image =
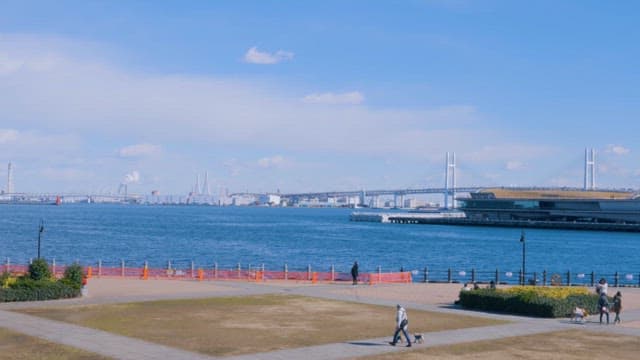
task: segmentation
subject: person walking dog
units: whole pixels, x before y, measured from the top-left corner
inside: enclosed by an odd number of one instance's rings
[[[406,310],[399,304],[397,305],[396,322],[396,329],[393,337],[393,341],[389,345],[395,346],[400,336],[401,330],[407,341],[406,347],[412,347],[411,340],[408,334],[408,319]]]

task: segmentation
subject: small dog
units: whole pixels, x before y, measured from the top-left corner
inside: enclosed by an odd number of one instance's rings
[[[414,343],[420,343],[420,344],[424,343],[424,339],[423,334],[417,333],[415,333],[414,336]]]
[[[578,307],[576,307],[572,313],[572,316],[571,321],[574,322],[580,322],[582,323],[586,321],[586,317],[588,316],[588,313],[586,309]]]

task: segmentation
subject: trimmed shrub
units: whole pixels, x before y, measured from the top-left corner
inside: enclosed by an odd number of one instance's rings
[[[29,278],[21,278],[16,283],[5,289],[0,289],[0,302],[29,301],[47,300],[78,297],[80,294],[80,290],[72,287],[62,282],[56,282],[44,280],[36,281]]]
[[[83,269],[81,265],[76,263],[69,266],[65,269],[64,276],[61,281],[72,287],[79,289],[82,287]]]
[[[7,288],[12,284],[16,282],[16,277],[12,276],[12,274],[6,271],[1,274],[0,275],[0,288]]]
[[[32,261],[29,267],[28,273],[30,278],[34,280],[47,280],[51,278],[52,274],[49,268],[48,264],[44,258],[40,258]]]
[[[597,312],[598,295],[590,294],[584,289],[577,289],[573,290],[569,288],[563,289],[556,288],[552,290],[542,287],[515,287],[505,290],[481,289],[470,291],[461,291],[459,303],[465,308],[497,312],[543,317],[568,317],[576,306],[584,308],[592,314]]]

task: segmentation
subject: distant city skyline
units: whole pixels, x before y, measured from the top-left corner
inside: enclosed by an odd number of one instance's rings
[[[583,186],[585,148],[594,148],[596,185],[605,188],[640,188],[639,105],[639,29],[635,23],[640,4],[630,0],[611,4],[594,1],[508,1],[426,0],[399,2],[342,1],[126,2],[35,1],[5,2],[0,13],[0,180],[0,190],[6,190],[7,164],[12,163],[12,185],[15,192],[57,192],[114,193],[125,183],[130,193],[187,194],[206,173],[210,192],[303,192],[364,189],[393,189],[444,186],[445,152],[455,152],[458,186]]]

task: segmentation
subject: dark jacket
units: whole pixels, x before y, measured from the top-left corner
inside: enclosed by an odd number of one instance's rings
[[[616,295],[613,299],[613,306],[612,308],[614,312],[620,312],[622,308],[622,301],[621,297]]]

